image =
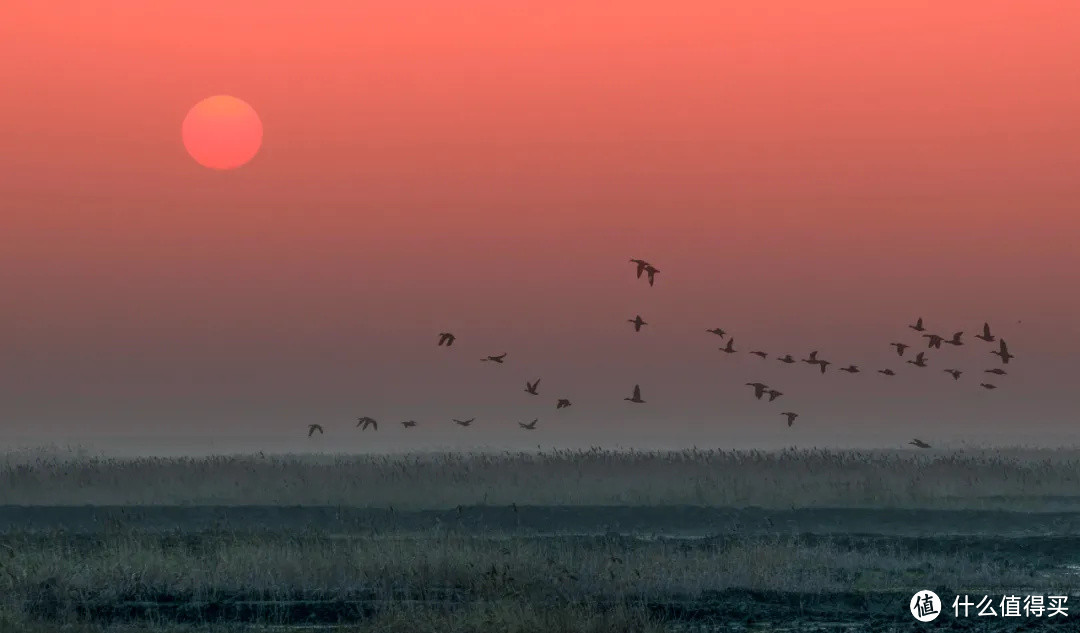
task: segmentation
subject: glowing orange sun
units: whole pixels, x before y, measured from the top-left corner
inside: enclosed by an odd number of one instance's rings
[[[204,99],[191,108],[182,123],[182,138],[185,147],[194,160],[205,167],[222,170],[234,169],[247,163],[254,157],[262,144],[263,128],[261,120],[253,108],[243,100],[228,95],[219,95]]]

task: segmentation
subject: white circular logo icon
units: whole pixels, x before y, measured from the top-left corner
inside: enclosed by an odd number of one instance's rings
[[[911,613],[915,619],[921,622],[929,622],[934,620],[941,614],[941,601],[938,595],[932,591],[927,590],[923,590],[916,593],[912,598],[910,602],[909,607]]]

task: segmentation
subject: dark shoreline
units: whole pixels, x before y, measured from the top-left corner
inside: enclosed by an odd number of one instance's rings
[[[754,534],[797,533],[834,534],[876,534],[902,536],[989,535],[1004,537],[1080,535],[1080,512],[1023,512],[992,510],[971,510],[840,508],[769,509],[686,506],[501,506],[466,506],[459,509],[410,511],[330,506],[7,506],[0,506],[0,533],[59,530],[71,533],[94,533],[112,527],[149,530],[292,530],[315,529],[325,532],[345,532],[377,530],[424,531],[434,529],[460,529],[471,533],[521,531],[537,534],[662,534],[668,536],[701,536],[726,533]]]

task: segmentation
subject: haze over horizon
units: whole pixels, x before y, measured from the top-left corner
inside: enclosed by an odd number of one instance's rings
[[[0,297],[0,442],[125,438],[148,451],[169,438],[235,438],[239,448],[321,446],[320,450],[491,445],[903,446],[913,436],[934,443],[1073,444],[1080,396],[1073,384],[1080,345],[1080,214],[1080,5],[1073,3],[950,2],[934,4],[782,1],[763,6],[697,1],[623,3],[616,15],[602,2],[507,4],[476,0],[416,9],[400,3],[267,1],[254,13],[203,0],[155,3],[109,0],[92,11],[19,3],[0,27],[0,80],[13,97],[0,101]],[[262,149],[249,164],[225,173],[200,167],[183,150],[179,127],[188,107],[215,93],[236,95],[252,105],[266,127]],[[905,326],[921,315],[937,334],[965,331],[963,347],[928,350],[930,368],[913,369],[887,345],[892,341],[926,344]],[[1016,355],[992,392],[979,389],[983,369],[1002,365],[974,335],[986,320]],[[815,350],[834,363],[824,377],[806,364],[780,365],[774,355]],[[741,351],[764,349],[770,358],[722,354],[711,327],[727,329]],[[758,401],[744,384],[759,379],[786,394],[773,404]],[[635,277],[631,257],[646,258],[661,270],[654,287]],[[377,434],[352,427],[361,414],[380,420]],[[459,336],[452,348],[435,346],[441,330]],[[312,421],[328,429],[323,438],[302,437]],[[523,393],[524,382],[542,377],[539,397]],[[623,402],[638,382],[647,404]],[[638,313],[649,323],[639,334],[625,321]],[[449,419],[474,416],[476,427],[456,429]],[[851,377],[835,370],[850,362],[865,372]],[[478,359],[507,351],[502,367]],[[967,372],[957,382],[941,371],[951,366]],[[789,430],[779,411],[801,413]],[[516,427],[539,416],[536,432]],[[556,412],[559,396],[575,404]]]

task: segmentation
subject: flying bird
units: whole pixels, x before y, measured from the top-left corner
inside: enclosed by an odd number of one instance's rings
[[[792,426],[794,421],[798,416],[798,414],[793,412],[784,412],[780,414],[787,417],[787,424],[790,428]]]
[[[323,428],[318,424],[308,424],[309,431],[307,436],[310,437],[317,431],[321,434],[324,434]]]
[[[765,392],[769,394],[769,402],[771,402],[784,394],[776,389],[770,389]]]
[[[378,427],[377,421],[369,417],[366,416],[357,418],[357,422],[356,426],[361,428],[362,432],[372,426],[376,431]]]
[[[909,444],[924,449],[931,448],[930,445],[916,438],[912,440]]]
[[[890,345],[896,348],[898,356],[903,356],[904,351],[910,346],[907,344],[901,343],[897,343],[893,342],[895,343],[890,343]]]
[[[523,429],[528,430],[535,430],[537,422],[538,422],[538,418],[527,424],[519,422],[519,426]]]
[[[635,385],[633,391],[633,396],[624,398],[624,400],[629,401],[635,403],[644,403],[645,401],[641,399],[641,391],[639,385]]]
[[[918,367],[926,367],[927,365],[925,359],[925,353],[921,352],[917,355],[915,360],[909,360],[905,362],[912,364]]]
[[[895,374],[896,373],[892,370],[887,368],[882,370],[878,370],[878,373],[881,373],[888,376],[894,376]]]
[[[944,372],[951,374],[954,380],[958,380],[960,376],[963,372],[961,370],[951,369],[945,369]]]
[[[1003,364],[1007,364],[1014,355],[1011,355],[1008,351],[1006,343],[1004,339],[999,339],[999,350],[995,351],[991,351],[991,353],[1000,356],[1002,360]]]
[[[727,333],[722,329],[720,328],[714,328],[712,329],[707,329],[706,332],[715,334],[722,337]]]
[[[556,408],[559,409],[571,406],[570,400],[563,398],[557,400]]]
[[[860,371],[857,365],[852,364],[847,367],[840,368],[839,370],[854,374],[855,373],[859,373]]]
[[[984,322],[983,329],[981,334],[977,334],[976,337],[987,342],[993,342],[997,339],[991,333],[989,324]]]
[[[646,323],[639,314],[633,319],[629,319],[628,322],[633,323],[635,332],[640,331],[642,325],[648,324]]]
[[[418,424],[413,420],[409,420],[405,421],[400,422],[404,428],[411,428],[416,426]]]
[[[928,348],[935,348],[939,349],[944,339],[940,335],[934,334],[924,334],[923,337],[928,338]]]
[[[726,347],[719,348],[719,350],[728,353],[733,353],[736,351],[733,346],[734,338],[729,338]]]
[[[921,332],[925,330],[923,326],[923,318],[919,317],[915,325],[908,325],[908,327],[916,331]]]
[[[501,364],[503,363],[507,353],[502,354],[497,356],[487,356],[486,358],[482,358],[481,361],[484,362],[489,361]]]
[[[661,272],[651,265],[646,265],[644,269],[647,274],[648,278],[649,285],[652,286],[654,285],[654,277],[656,273]]]
[[[761,399],[766,389],[768,389],[768,385],[758,382],[751,383],[746,383],[746,386],[752,386],[755,392],[755,396],[757,399]]]
[[[764,359],[767,357],[767,353],[766,353],[762,351],[751,351],[750,354],[759,356],[760,357]]]
[[[992,384],[988,383],[980,383],[980,386],[986,389],[991,390],[996,389],[996,386]]]
[[[992,369],[984,370],[984,373],[990,373],[998,375],[1006,375],[1006,371],[1002,369],[998,368],[996,368]]]
[[[783,357],[777,359],[778,361],[783,362],[789,364],[796,362],[794,358],[790,355],[792,354],[788,354]]]
[[[524,391],[533,395],[538,395],[537,389],[540,379],[538,379],[532,383],[526,381],[526,386]]]
[[[475,419],[476,417],[465,420],[452,419],[454,423],[463,427],[468,427]]]
[[[954,333],[952,339],[943,341],[944,343],[956,346],[960,346],[964,344],[961,340],[963,333],[962,331]]]
[[[814,365],[818,365],[822,374],[826,373],[826,368],[832,362],[817,359],[818,350],[814,350],[816,351],[812,351],[806,359],[802,359],[802,363],[803,362]]]
[[[646,268],[646,267],[651,265],[647,261],[640,259],[630,259],[629,262],[636,264],[636,275],[639,279]]]
[[[447,332],[443,332],[439,334],[439,338],[438,345],[441,346],[445,344],[448,347],[452,345],[456,339],[455,335],[451,333]]]

